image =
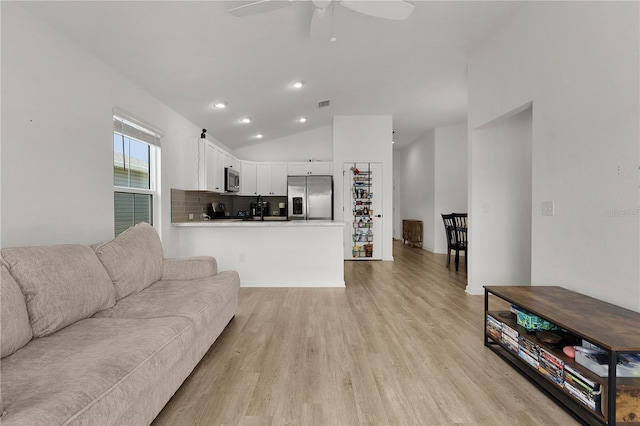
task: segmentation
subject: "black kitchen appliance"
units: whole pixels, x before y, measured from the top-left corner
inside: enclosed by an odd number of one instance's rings
[[[238,192],[240,184],[240,177],[238,171],[231,168],[225,168],[225,192]]]
[[[270,216],[269,203],[268,201],[261,201],[257,203],[255,202],[250,203],[250,212],[251,216],[259,216],[261,215],[260,211],[262,208],[262,216]]]
[[[226,207],[224,203],[218,203],[220,204],[213,203],[209,203],[207,206],[207,213],[211,219],[217,218],[221,218],[226,217],[227,213],[226,212]]]

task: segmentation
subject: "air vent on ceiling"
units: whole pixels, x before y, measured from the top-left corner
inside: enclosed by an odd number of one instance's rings
[[[323,100],[325,101],[320,101],[318,104],[318,108],[321,108],[326,107],[330,105],[330,100]]]

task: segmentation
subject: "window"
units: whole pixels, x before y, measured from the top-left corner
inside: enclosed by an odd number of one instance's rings
[[[113,138],[114,201],[114,232],[116,236],[131,226],[144,221],[153,224],[159,210],[159,189],[160,141],[162,133],[143,123],[119,111],[114,110],[113,121],[114,125]]]

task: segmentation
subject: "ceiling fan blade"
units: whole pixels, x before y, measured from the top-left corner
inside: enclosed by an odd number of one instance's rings
[[[309,34],[310,41],[314,44],[321,44],[328,43],[332,35],[331,16],[328,8],[315,8],[312,16]]]
[[[376,0],[372,1],[356,0],[344,0],[340,3],[346,7],[357,12],[371,16],[385,19],[400,20],[406,20],[412,13],[415,7],[415,5],[405,0],[390,0],[380,1]]]
[[[237,17],[241,17],[263,13],[285,7],[290,6],[293,2],[289,0],[253,0],[249,1],[226,1],[229,6],[227,11],[228,13]]]

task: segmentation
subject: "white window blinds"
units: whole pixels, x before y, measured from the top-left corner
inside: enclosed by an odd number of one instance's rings
[[[118,109],[114,108],[113,113],[113,118],[114,132],[123,135],[128,136],[134,139],[159,147],[161,147],[161,140],[164,135],[161,131],[141,121]]]

